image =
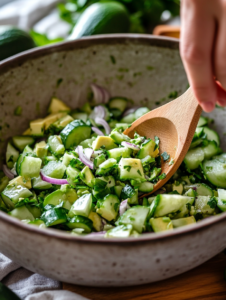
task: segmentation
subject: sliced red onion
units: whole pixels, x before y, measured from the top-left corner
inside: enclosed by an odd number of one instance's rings
[[[68,184],[68,183],[67,179],[60,179],[52,178],[48,176],[45,175],[41,169],[40,176],[41,174],[41,178],[42,180],[52,184],[59,185],[61,185]]]
[[[110,97],[110,95],[108,91],[104,88],[96,84],[91,84],[91,88],[93,92],[94,96],[94,100],[95,99],[97,104],[102,103],[107,103],[109,101]]]
[[[124,141],[120,144],[123,146],[134,150],[139,151],[140,149],[140,147],[134,144],[127,142]]]
[[[11,173],[15,176],[17,176],[17,172],[16,171],[15,166],[11,169]]]
[[[98,117],[96,118],[95,119],[96,124],[101,125],[103,126],[107,135],[109,135],[111,133],[111,129],[108,123],[104,120]]]
[[[93,232],[85,236],[88,237],[95,237],[93,238],[98,237],[104,237],[104,236],[106,232],[107,231],[102,231],[98,232]]]
[[[100,117],[98,118],[105,119],[106,115],[106,110],[103,106],[99,105],[98,107],[97,105],[89,116],[91,119],[95,120],[95,118]]]
[[[6,176],[10,179],[14,179],[14,175],[11,171],[7,166],[7,165],[4,164],[3,167],[3,171]]]
[[[83,147],[81,146],[79,146],[77,147],[80,160],[87,166],[91,169],[95,168],[94,167],[94,164],[91,160],[87,159],[87,158],[83,152]]]
[[[89,148],[85,148],[84,151],[84,153],[88,160],[90,160],[92,155],[94,151],[93,149]]]
[[[104,134],[101,130],[96,127],[92,127],[92,131],[93,131],[100,136],[104,136]]]
[[[119,214],[120,216],[123,215],[128,208],[127,200],[128,202],[127,198],[126,200],[122,201],[119,207]]]
[[[135,112],[139,107],[140,109],[140,106],[136,106],[132,108],[129,108],[124,112],[122,116],[124,117]]]

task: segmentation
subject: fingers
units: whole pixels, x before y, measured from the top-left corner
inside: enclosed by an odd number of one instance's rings
[[[188,77],[190,84],[199,103],[206,112],[210,112],[214,109],[217,98],[217,86],[213,78],[212,55],[212,50],[214,42],[215,28],[215,21],[210,9],[209,8],[206,0],[183,0],[182,3],[181,14],[182,18],[181,37],[181,45],[180,49],[181,55]]]
[[[216,40],[216,44],[214,56],[214,60],[215,72],[217,79],[221,84],[224,89],[226,89],[226,36],[225,32],[226,24],[226,1],[221,1],[221,10],[218,23],[218,30]],[[226,99],[224,96],[224,99],[221,99],[223,105],[226,105]]]
[[[218,98],[217,102],[219,105],[223,107],[224,106],[226,106],[226,92],[222,86],[220,82],[217,81],[216,83],[217,87],[217,100]]]

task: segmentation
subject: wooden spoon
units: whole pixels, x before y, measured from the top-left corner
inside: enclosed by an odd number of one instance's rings
[[[193,138],[202,110],[192,92],[190,87],[185,93],[175,100],[148,113],[141,117],[133,123],[130,128],[126,129],[124,133],[133,139],[135,132],[148,138],[154,139],[155,136],[159,137],[160,141],[160,154],[166,151],[170,156],[169,162],[164,162],[162,158],[162,173],[166,173],[166,178],[157,182],[154,186],[153,192],[141,196],[141,198],[147,196],[156,191],[168,181],[180,166],[189,148]],[[174,159],[174,164],[169,165],[170,159]]]

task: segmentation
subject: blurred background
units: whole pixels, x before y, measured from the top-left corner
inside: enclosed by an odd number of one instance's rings
[[[11,0],[0,0],[0,60],[4,59],[10,56],[34,47],[41,46],[66,40],[72,40],[95,34],[116,33],[153,33],[159,35],[173,36],[178,38],[180,33],[180,20],[179,16],[180,6],[180,0],[120,0],[116,1],[96,0]]]

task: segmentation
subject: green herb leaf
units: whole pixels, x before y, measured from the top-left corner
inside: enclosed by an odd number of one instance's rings
[[[166,175],[167,174],[163,173],[158,177],[160,179],[158,180],[162,180],[167,177],[166,176]]]
[[[217,201],[216,197],[211,197],[209,201],[206,203],[213,209],[215,209],[217,205]]]

